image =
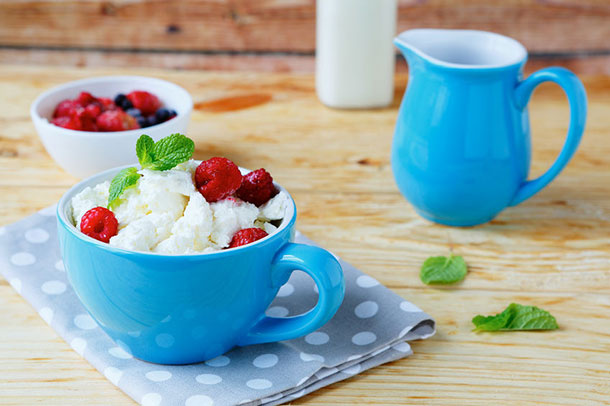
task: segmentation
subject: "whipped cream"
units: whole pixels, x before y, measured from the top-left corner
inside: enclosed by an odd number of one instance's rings
[[[259,227],[271,235],[277,228],[270,222],[283,219],[290,200],[287,194],[281,191],[266,203],[258,207],[233,196],[214,203],[208,203],[196,189],[194,182],[194,173],[199,162],[190,160],[168,171],[141,170],[137,173],[142,175],[135,186],[125,190],[119,204],[112,210],[119,224],[118,234],[110,239],[109,245],[129,250],[173,254],[184,254],[217,251],[227,247],[235,233],[244,228]],[[106,181],[95,186],[86,188],[72,198],[71,203],[73,220],[80,230],[80,218],[90,209],[98,206],[107,207],[110,182]]]

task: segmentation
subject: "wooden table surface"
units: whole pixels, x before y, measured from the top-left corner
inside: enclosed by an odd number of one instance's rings
[[[610,77],[585,77],[590,103],[588,126],[580,149],[564,172],[543,192],[517,207],[508,209],[491,223],[473,228],[447,228],[420,219],[398,192],[388,163],[393,127],[406,76],[397,77],[396,97],[392,108],[372,111],[340,111],[327,109],[316,100],[312,75],[252,74],[131,70],[79,70],[8,66],[0,66],[0,225],[8,224],[56,202],[76,180],[62,171],[46,153],[29,118],[29,104],[43,89],[70,80],[103,74],[134,73],[157,76],[173,81],[190,91],[196,103],[188,135],[195,140],[198,160],[221,154],[246,167],[264,166],[293,193],[299,210],[298,229],[436,317],[439,331],[432,339],[413,343],[414,356],[367,371],[292,402],[296,405],[409,404],[460,405],[516,404],[593,405],[610,403]],[[78,356],[5,281],[0,277],[0,402],[4,405],[130,405],[135,403]],[[568,109],[561,90],[546,84],[534,95],[531,105],[533,141],[533,175],[542,173],[553,161],[563,143]],[[540,306],[556,316],[561,329],[549,332],[473,333],[470,319],[477,314],[494,314],[512,302]],[[463,255],[470,266],[466,279],[456,286],[441,288],[423,286],[418,277],[419,266],[426,257],[451,252]]]

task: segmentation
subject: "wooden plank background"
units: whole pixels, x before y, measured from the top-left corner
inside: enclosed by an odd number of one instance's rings
[[[0,4],[0,63],[17,63],[86,66],[144,66],[187,69],[286,71],[313,71],[315,46],[315,0],[47,0],[3,0]],[[511,36],[522,42],[530,51],[535,66],[553,64],[563,65],[582,73],[610,73],[610,2],[605,0],[399,0],[398,31],[419,27],[465,28],[488,30]],[[398,67],[405,69],[401,60]]]

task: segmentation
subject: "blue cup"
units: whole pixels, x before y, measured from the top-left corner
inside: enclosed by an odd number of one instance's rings
[[[438,223],[454,226],[472,226],[490,221],[506,207],[517,205],[535,194],[551,182],[566,165],[576,150],[585,127],[587,103],[584,87],[574,74],[564,68],[552,67],[537,71],[524,80],[522,72],[528,53],[520,43],[510,38],[489,32],[462,30],[416,29],[401,33],[395,40],[396,46],[402,51],[409,65],[409,81],[398,115],[392,149],[392,168],[398,188],[421,216]],[[556,83],[566,92],[570,107],[570,121],[566,142],[557,159],[547,172],[535,179],[527,180],[531,154],[529,121],[527,105],[533,91],[540,84],[548,81]]]
[[[224,353],[236,346],[273,342],[301,337],[321,327],[335,314],[343,300],[345,287],[341,266],[332,254],[320,248],[292,243],[297,209],[291,197],[287,212],[277,231],[269,236],[246,246],[206,254],[170,255],[129,251],[113,247],[84,235],[71,223],[70,200],[84,188],[111,179],[121,168],[115,168],[81,181],[64,194],[57,207],[59,242],[69,281],[86,309],[106,333],[122,347],[139,359],[160,364],[187,364],[208,360]],[[265,311],[294,270],[304,271],[315,281],[319,292],[318,304],[306,313],[295,317],[279,318],[265,316]]]

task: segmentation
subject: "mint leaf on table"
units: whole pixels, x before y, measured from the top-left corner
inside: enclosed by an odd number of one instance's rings
[[[475,326],[475,331],[488,331],[533,330],[551,330],[559,328],[555,318],[549,312],[534,306],[526,306],[514,303],[511,303],[503,312],[493,316],[486,316],[478,315],[471,320]]]
[[[154,140],[150,136],[146,135],[141,135],[138,139],[136,145],[136,153],[139,161],[142,166],[148,165],[152,163],[153,161]]]
[[[462,257],[450,255],[449,257],[440,256],[434,257],[430,257],[424,261],[420,271],[420,278],[424,284],[450,284],[463,280],[467,272],[467,267],[466,263]]]
[[[171,169],[177,165],[190,159],[194,151],[194,142],[184,135],[176,133],[162,139],[152,145],[152,151],[149,151],[151,139],[142,142],[143,157],[147,160],[144,162],[140,161],[143,168],[163,171]],[[150,155],[150,162],[148,159]]]
[[[137,168],[133,167],[122,169],[113,179],[110,184],[109,191],[108,204],[108,208],[112,209],[112,208],[120,199],[120,197],[125,190],[130,187],[135,185],[140,177],[140,176],[137,172]]]

